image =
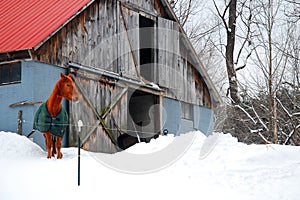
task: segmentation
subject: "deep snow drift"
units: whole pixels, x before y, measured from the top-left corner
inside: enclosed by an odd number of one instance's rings
[[[123,152],[112,155],[102,154],[106,157],[120,158],[126,154],[132,154],[145,157],[147,155],[162,151],[172,144],[181,145],[174,140],[183,141],[192,136],[193,142],[185,153],[164,167],[151,173],[135,175],[117,171],[105,166],[95,158],[96,154],[82,151],[81,162],[81,186],[77,187],[77,148],[66,148],[62,150],[64,156],[62,160],[53,159],[46,159],[46,153],[38,146],[25,137],[12,133],[0,132],[0,199],[6,200],[59,199],[150,199],[235,199],[281,199],[299,199],[300,193],[299,187],[300,181],[300,147],[273,145],[246,145],[239,142],[229,134],[215,133],[207,138],[199,132],[192,132],[179,136],[175,140],[173,136],[162,136],[148,144],[140,143]],[[139,165],[133,160],[121,160],[124,164]]]

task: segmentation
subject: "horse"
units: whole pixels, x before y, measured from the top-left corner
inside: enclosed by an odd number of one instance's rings
[[[35,115],[34,125],[34,129],[36,129],[43,133],[45,140],[47,152],[47,158],[49,159],[57,153],[57,159],[62,159],[63,155],[61,152],[62,140],[63,135],[66,128],[68,124],[68,116],[66,111],[61,105],[63,98],[64,98],[70,101],[79,101],[80,95],[75,83],[72,78],[72,74],[65,75],[60,72],[60,78],[55,85],[50,96],[45,103],[41,105]]]

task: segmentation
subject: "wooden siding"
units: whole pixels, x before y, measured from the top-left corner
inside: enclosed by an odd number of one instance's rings
[[[153,17],[153,13],[162,13],[162,10],[154,10],[162,7],[159,1],[138,1],[134,0],[119,2],[115,0],[107,0],[93,3],[83,12],[77,17],[65,26],[36,51],[33,54],[34,59],[44,62],[60,66],[66,66],[69,60],[86,66],[108,70],[118,73],[124,77],[137,80],[141,80],[140,72],[139,43],[139,15],[141,14],[145,17],[149,17],[155,21],[154,47],[155,51],[154,80],[158,85],[166,90],[166,97],[174,98],[186,102],[208,107],[211,108],[211,98],[204,81],[193,65],[190,56],[190,51],[184,47],[181,40],[182,34],[176,22],[160,17]]]
[[[192,64],[189,55],[189,51],[185,49],[181,43],[180,45],[180,37],[182,37],[178,26],[175,22],[159,17],[158,20],[158,74],[158,84],[166,90],[166,97],[175,98],[182,101],[211,108],[211,100],[210,95],[206,87],[204,87],[205,83],[202,77]]]
[[[37,50],[34,54],[34,58],[40,61],[62,66],[66,64],[69,60],[80,63],[84,65],[115,71],[113,67],[117,52],[115,47],[117,40],[111,36],[116,34],[117,29],[116,1],[112,0],[100,1],[91,5],[79,15],[64,27]]]

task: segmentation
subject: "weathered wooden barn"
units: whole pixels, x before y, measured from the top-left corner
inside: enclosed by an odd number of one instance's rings
[[[78,131],[77,120],[82,120],[84,125],[81,135],[83,148],[92,151],[113,153],[138,141],[146,141],[160,134],[167,133],[177,135],[184,132],[194,130],[200,130],[207,135],[213,128],[213,108],[220,102],[220,98],[184,31],[178,21],[167,0],[68,0],[62,1],[28,0],[20,1],[2,0],[0,11],[0,83],[1,113],[6,112],[5,116],[1,115],[0,130],[23,133],[25,135],[31,130],[34,113],[38,107],[38,102],[46,100],[59,76],[59,72],[72,72],[77,85],[82,95],[80,103],[64,103],[69,109],[70,121],[69,132],[65,139],[65,145],[75,146]],[[43,147],[43,142],[40,134],[35,134],[33,139]],[[12,104],[16,102],[24,102],[17,104]]]

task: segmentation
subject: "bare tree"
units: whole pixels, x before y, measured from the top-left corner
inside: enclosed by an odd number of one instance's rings
[[[257,1],[257,13],[254,18],[255,24],[255,29],[258,33],[255,40],[257,47],[254,49],[255,53],[255,62],[257,66],[262,72],[265,78],[267,91],[266,91],[268,98],[268,104],[266,105],[268,109],[268,130],[271,135],[273,135],[273,142],[278,143],[277,125],[276,124],[277,120],[275,115],[277,107],[275,102],[276,92],[277,91],[283,76],[286,64],[286,57],[281,53],[274,48],[276,44],[272,36],[275,34],[275,27],[276,21],[279,25],[278,21],[279,8],[282,6],[281,1],[276,2],[276,4],[271,0],[266,1]],[[285,45],[284,42],[282,48],[285,49]]]
[[[244,90],[241,94],[243,101],[240,105],[234,106],[239,110],[233,110],[231,118],[228,120],[230,124],[234,124],[241,140],[256,141],[300,145],[299,132],[300,125],[299,112],[300,97],[299,92],[299,43],[300,39],[297,20],[291,20],[290,14],[285,17],[283,10],[286,14],[285,2],[281,0],[276,1],[268,0],[263,1],[254,1],[253,12],[254,12],[252,25],[255,25],[250,29],[254,32],[251,38],[251,42],[253,46],[254,55],[250,55],[251,63],[253,69],[248,77]],[[248,78],[252,76],[252,81]],[[259,137],[253,137],[254,134]],[[248,134],[245,134],[248,130]]]
[[[235,68],[234,63],[234,50],[235,46],[236,24],[236,20],[237,16],[236,12],[237,0],[230,0],[228,4],[225,7],[224,12],[223,10],[222,14],[214,0],[214,4],[219,16],[221,19],[226,30],[227,39],[226,48],[225,59],[226,57],[226,65],[228,78],[229,82],[229,86],[228,91],[232,100],[232,103],[237,104],[241,101],[240,100],[238,96],[238,90],[237,77]],[[226,16],[227,12],[228,14],[228,21],[227,23]]]
[[[227,93],[230,97],[233,104],[239,104],[241,99],[239,97],[239,82],[237,72],[245,68],[247,65],[248,60],[252,53],[253,49],[251,39],[253,33],[251,29],[253,15],[252,12],[252,1],[247,1],[243,0],[239,1],[235,0],[224,1],[225,5],[223,7],[219,4],[214,0],[214,6],[218,16],[222,22],[226,37],[225,53],[221,53],[223,54],[226,62],[226,66],[229,85],[228,88]],[[222,48],[219,50],[223,52]]]
[[[170,3],[172,8],[176,14],[180,24],[181,24],[182,27],[186,27],[185,26],[187,22],[192,16],[196,14],[196,10],[198,9],[197,2],[196,0],[169,0]]]
[[[275,143],[300,145],[300,77],[299,54],[300,50],[299,21],[300,4],[295,0],[229,0],[219,1],[215,0],[208,10],[216,15],[208,14],[207,10],[201,12],[201,16],[196,18],[201,23],[189,23],[196,17],[195,13],[180,16],[190,16],[186,20],[181,20],[190,34],[188,35],[199,53],[200,58],[208,69],[214,82],[218,85],[221,91],[228,91],[231,103],[221,107],[218,126],[218,130],[231,133],[243,141],[249,143]],[[174,5],[180,1],[185,2],[186,8],[198,10],[203,8],[186,6],[196,0],[176,0]],[[220,75],[220,66],[226,66],[224,76]],[[202,20],[203,12],[209,20]],[[225,77],[229,79],[228,84],[224,84]],[[204,1],[199,1],[202,6]]]
[[[300,2],[297,0],[285,0],[286,4],[285,8],[284,12],[285,10],[285,15],[290,18],[288,19],[291,21],[296,22],[300,20]]]

